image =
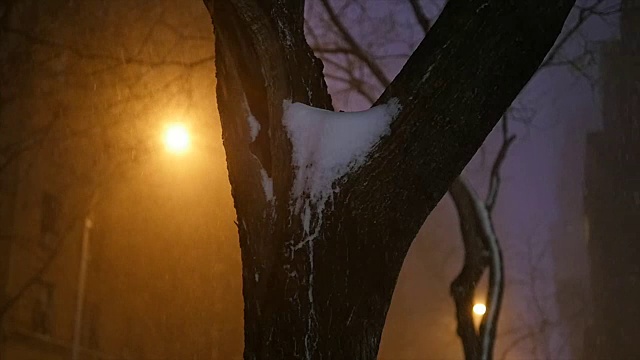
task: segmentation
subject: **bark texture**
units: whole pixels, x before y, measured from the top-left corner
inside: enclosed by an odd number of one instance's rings
[[[301,199],[293,198],[292,147],[282,123],[284,99],[331,110],[331,101],[323,79],[321,62],[312,55],[303,35],[303,1],[280,0],[205,1],[213,20],[216,43],[217,95],[229,173],[236,210],[242,256],[245,311],[245,359],[375,359],[392,293],[408,248],[426,218],[544,58],[558,34],[574,1],[545,0],[532,3],[517,1],[451,1],[403,69],[376,103],[382,104],[394,99],[403,107],[391,125],[391,132],[375,146],[364,165],[334,182],[337,190],[322,212],[312,210],[306,232],[302,216],[293,205],[302,200],[315,209],[307,194]],[[259,135],[253,140],[247,119],[251,113],[261,125]],[[273,182],[273,198],[262,187],[266,178]]]

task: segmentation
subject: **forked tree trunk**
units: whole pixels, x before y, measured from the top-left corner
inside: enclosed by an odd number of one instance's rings
[[[292,157],[292,144],[283,123],[283,102],[298,102],[329,110],[332,104],[323,79],[321,62],[314,57],[305,40],[303,30],[303,1],[283,0],[207,0],[206,4],[213,21],[216,43],[217,98],[230,179],[236,209],[242,258],[245,329],[245,359],[374,359],[397,278],[408,249],[423,222],[541,62],[555,40],[574,0],[543,0],[534,2],[486,0],[450,1],[427,36],[376,104],[398,102],[401,109],[394,117],[390,132],[371,149],[364,164],[334,181],[332,197],[322,204],[305,193],[299,196],[292,190],[296,171]],[[259,129],[250,123],[250,115],[260,124]],[[303,211],[295,205],[303,202]]]

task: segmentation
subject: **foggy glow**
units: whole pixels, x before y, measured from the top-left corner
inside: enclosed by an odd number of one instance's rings
[[[185,153],[189,149],[190,145],[190,137],[189,133],[187,129],[183,124],[177,123],[173,123],[168,126],[165,131],[164,138],[164,142],[167,150],[172,153],[181,154]]]
[[[478,303],[473,306],[473,312],[478,315],[484,315],[486,312],[486,307],[485,305],[481,303]]]

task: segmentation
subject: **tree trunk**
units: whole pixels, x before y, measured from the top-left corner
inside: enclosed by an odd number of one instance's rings
[[[303,34],[303,2],[290,0],[205,0],[213,20],[216,42],[217,97],[229,174],[236,209],[243,266],[243,291],[245,306],[245,359],[375,359],[392,293],[406,253],[423,222],[542,61],[560,31],[573,0],[547,0],[530,3],[518,1],[449,1],[438,21],[376,104],[398,103],[401,110],[394,117],[390,131],[369,152],[365,163],[334,181],[332,197],[321,200],[293,190],[296,172],[292,156],[293,146],[283,123],[284,101],[298,102],[329,110],[332,105],[322,75],[322,65],[309,49]]]

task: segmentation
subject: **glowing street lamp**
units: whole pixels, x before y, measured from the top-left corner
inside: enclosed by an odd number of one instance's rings
[[[178,154],[182,154],[188,151],[191,141],[189,133],[185,125],[180,123],[173,123],[168,125],[165,131],[164,136],[164,143],[167,150],[172,153]]]
[[[480,303],[476,303],[473,307],[472,311],[473,309],[474,314],[481,316],[485,314],[486,312],[486,308],[485,304]]]

